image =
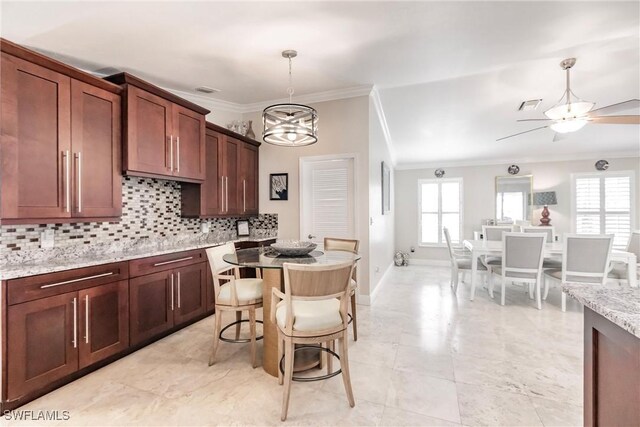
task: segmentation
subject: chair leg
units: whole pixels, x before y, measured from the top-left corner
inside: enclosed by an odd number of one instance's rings
[[[506,289],[504,277],[501,280],[501,305],[505,306],[505,298],[506,300],[505,289]]]
[[[528,291],[529,297],[532,301],[534,298],[534,285],[533,283],[529,283],[528,286]]]
[[[357,330],[357,310],[356,297],[355,292],[350,296],[351,303],[352,325],[353,331],[354,341],[358,341]]]
[[[464,283],[466,283],[466,270],[463,270],[462,273],[461,281]]]
[[[540,280],[537,280],[535,286],[536,284],[536,291],[537,307],[540,311],[542,307],[541,304],[541,291]]]
[[[237,341],[240,337],[241,327],[241,323],[238,323],[237,325],[236,323],[235,338]],[[236,321],[238,321],[242,320],[242,311],[237,311],[236,314]]]
[[[253,368],[257,368],[256,357],[256,314],[255,307],[251,307],[249,310],[250,330],[250,335],[251,343],[250,341],[251,353],[251,359]]]
[[[327,364],[326,362],[327,368],[327,374],[331,374],[333,371],[333,356],[329,353],[327,351],[326,355],[327,359]],[[326,343],[328,349],[332,351],[335,351],[334,345],[335,341],[331,340]]]
[[[494,287],[493,274],[492,274],[489,269],[487,273],[488,275],[488,284],[489,294],[492,299],[494,298]]]
[[[453,271],[452,269],[453,290],[454,294],[458,292],[457,291],[459,280],[459,274],[458,270]]]
[[[289,340],[287,340],[284,345],[285,360],[284,375],[284,388],[282,405],[281,418],[282,421],[286,421],[288,409],[289,404],[291,387],[292,383],[293,368],[294,354],[294,344]]]
[[[549,281],[545,276],[544,281],[544,291],[543,300],[546,300],[548,295],[549,289]]]
[[[222,328],[222,314],[221,310],[217,309],[215,311],[215,318],[214,337],[212,349],[210,356],[208,365],[211,366],[215,363],[215,358],[220,341],[219,339],[219,335]]]
[[[346,332],[344,337],[339,338],[339,349],[340,363],[342,371],[342,376],[345,389],[349,403],[350,407],[355,407],[355,402],[352,389],[351,382],[349,365],[348,356],[348,341],[346,338]]]
[[[280,369],[280,365],[282,358],[284,354],[284,341],[279,331],[278,333],[278,338],[277,336],[278,342],[278,381],[279,385],[283,385],[284,377],[283,373]]]
[[[566,310],[566,295],[563,290],[561,297],[561,303],[562,311],[565,312]]]

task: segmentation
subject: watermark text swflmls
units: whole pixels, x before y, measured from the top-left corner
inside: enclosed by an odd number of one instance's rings
[[[2,415],[5,420],[10,421],[66,421],[71,419],[70,411],[66,410],[5,410]]]

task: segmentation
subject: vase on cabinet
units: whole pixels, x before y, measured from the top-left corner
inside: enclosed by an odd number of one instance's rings
[[[248,123],[248,129],[245,136],[252,139],[255,139],[255,134],[252,128],[252,120],[249,120]]]

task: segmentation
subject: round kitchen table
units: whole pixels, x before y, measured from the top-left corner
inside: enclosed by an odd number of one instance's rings
[[[361,258],[358,254],[342,251],[313,251],[309,255],[300,257],[291,257],[279,256],[270,248],[262,248],[238,249],[235,254],[226,254],[223,258],[227,263],[243,267],[262,269],[263,287],[263,369],[272,376],[278,376],[277,343],[277,332],[276,325],[271,322],[269,314],[271,307],[271,288],[275,287],[284,292],[283,263],[292,263],[312,265],[328,265],[342,263],[348,261],[357,261]],[[311,365],[302,358],[296,364],[303,363],[295,370],[304,370],[318,363],[317,354],[315,360]]]

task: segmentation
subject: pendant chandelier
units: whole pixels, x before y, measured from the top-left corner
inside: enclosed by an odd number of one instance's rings
[[[317,127],[318,117],[315,109],[306,105],[296,104],[292,102],[292,98],[294,91],[292,84],[292,58],[297,56],[296,50],[284,50],[281,55],[289,60],[289,87],[286,89],[289,96],[289,103],[284,103],[272,105],[264,109],[263,114],[263,140],[268,143],[275,145],[291,147],[297,147],[310,145],[317,142]]]
[[[575,64],[576,58],[569,58],[562,61],[560,65],[566,72],[566,88],[562,97],[555,106],[544,112],[547,117],[556,122],[550,125],[551,129],[559,133],[567,133],[577,131],[589,122],[586,117],[587,113],[591,111],[595,104],[593,102],[585,101],[579,98],[572,92],[570,84],[570,70]]]

